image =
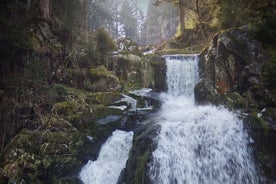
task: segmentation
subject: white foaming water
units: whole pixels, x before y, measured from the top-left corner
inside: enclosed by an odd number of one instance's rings
[[[212,106],[195,106],[193,96],[193,89],[197,80],[197,73],[196,68],[192,62],[198,63],[194,57],[186,57],[186,59],[181,59],[166,57],[167,61],[167,72],[168,94],[163,95],[164,102],[160,114],[160,121],[161,129],[159,137],[157,149],[152,153],[153,158],[150,169],[150,178],[154,184],[233,184],[235,183],[240,184],[259,183],[259,179],[254,162],[250,153],[249,145],[249,137],[243,126],[242,121],[236,117],[234,113],[230,112],[224,108],[220,108]]]
[[[192,96],[194,93],[194,87],[196,83],[198,80],[198,66],[197,62],[198,58],[196,55],[186,56],[178,55],[174,55],[172,56],[167,56],[165,57],[167,62],[167,76],[168,94],[172,95],[173,96],[181,96],[179,95]]]
[[[113,133],[103,145],[100,152],[97,161],[90,161],[83,167],[79,176],[84,184],[116,184],[120,175],[121,171],[125,168],[128,157],[128,155],[132,145],[133,136],[133,132],[127,132],[119,130],[113,131]]]

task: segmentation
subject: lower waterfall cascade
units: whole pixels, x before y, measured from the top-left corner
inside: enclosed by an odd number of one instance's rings
[[[196,106],[194,100],[194,87],[198,79],[198,59],[196,55],[174,55],[172,56],[165,56],[167,64],[167,78],[168,92],[162,95],[163,104],[161,109],[159,121],[161,129],[158,139],[158,144],[156,149],[152,154],[152,160],[150,164],[150,171],[149,176],[153,184],[232,184],[236,183],[239,184],[260,183],[261,180],[254,162],[249,145],[251,140],[246,130],[244,129],[242,121],[233,113],[222,107],[208,106]]]
[[[121,130],[117,130],[113,132],[113,133],[104,144],[101,149],[98,159],[95,161],[90,161],[83,167],[79,176],[84,184],[116,184],[121,172],[125,167],[128,157],[129,152],[132,146],[133,132],[126,132]]]

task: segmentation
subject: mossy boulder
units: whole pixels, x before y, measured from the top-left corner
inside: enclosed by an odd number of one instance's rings
[[[83,162],[87,162],[87,160],[95,160],[98,156],[100,149],[102,145],[112,133],[115,129],[122,128],[122,122],[127,121],[127,117],[122,113],[124,112],[118,109],[109,108],[105,106],[101,105],[93,105],[93,113],[83,113],[76,116],[71,121],[74,126],[78,128],[79,131],[83,132],[87,137],[78,143],[81,145],[83,145],[79,151],[83,160]]]
[[[61,115],[68,116],[76,113],[77,111],[77,106],[74,102],[62,101],[64,102],[59,102],[55,104],[55,108],[56,112],[57,113]]]
[[[130,54],[140,55],[142,54],[137,43],[134,42],[134,41],[129,38],[121,38],[117,40],[117,44],[119,52],[123,54],[123,53],[128,54],[132,53]]]
[[[83,141],[86,137],[75,129],[69,122],[59,118],[49,118],[49,121],[37,129],[32,131],[30,130],[24,129],[17,134],[6,147],[1,156],[1,179],[7,181],[7,183],[12,182],[21,183],[19,182],[28,183],[54,183],[61,178],[68,177],[78,180],[76,171],[81,168],[82,162],[79,156],[79,150],[84,146]]]
[[[124,86],[124,91],[126,91],[134,89],[138,89],[144,87],[148,87],[153,86],[153,71],[151,66],[149,62],[143,58],[133,54],[124,54],[122,55],[115,56],[109,61],[108,62],[108,69],[114,71],[115,75],[123,82]]]
[[[275,127],[276,112],[275,108],[267,108],[260,111],[256,109],[249,114],[246,118],[245,120],[245,124],[250,126],[249,127],[250,133],[254,141],[252,145],[254,146],[255,150],[256,157],[261,167],[261,168],[268,180],[268,181],[273,180],[270,182],[275,181],[276,167],[276,156],[275,158],[276,152],[276,144],[274,140],[276,139],[276,125]]]
[[[229,92],[224,95],[224,100],[226,104],[226,106],[234,110],[237,109],[242,109],[246,108],[246,100],[237,92]]]
[[[107,70],[105,67],[106,66],[101,65],[99,66],[94,68],[90,68],[89,71],[89,76],[93,79],[98,79],[104,77],[112,76],[113,74],[112,72]]]
[[[85,80],[85,86],[83,86],[89,90],[96,92],[103,92],[120,90],[121,87],[120,82],[118,78],[112,71],[109,71],[102,65],[95,68],[90,68],[89,71],[89,80],[88,78],[86,82]]]
[[[122,97],[120,93],[116,92],[93,92],[95,93],[90,93],[86,96],[88,96],[88,103],[90,103],[100,105],[100,104],[105,105],[109,105],[115,102],[116,101],[120,100]]]
[[[269,46],[266,50],[267,53],[269,58],[269,62],[265,63],[265,64],[262,69],[263,79],[265,83],[265,85],[269,87],[270,89],[275,90],[276,88],[275,83],[276,85],[276,78],[275,74],[276,70],[276,48],[273,46]]]
[[[84,84],[83,81],[88,77],[88,73],[87,68],[67,68],[65,71],[65,75],[62,80],[62,82],[68,85],[70,85],[75,86],[79,88],[83,88]]]

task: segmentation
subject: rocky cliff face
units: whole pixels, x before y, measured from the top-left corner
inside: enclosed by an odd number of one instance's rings
[[[32,1],[1,1],[0,24],[0,124],[1,129],[0,138],[0,183],[79,183],[78,170],[89,159],[95,159],[102,144],[115,129],[121,126],[127,127],[128,115],[121,110],[108,107],[122,98],[120,94],[128,90],[143,87],[154,87],[153,80],[153,71],[151,63],[142,58],[133,50],[122,51],[121,57],[111,59],[110,54],[113,48],[113,40],[102,30],[86,32],[85,23],[85,1],[74,0],[68,1],[44,0],[34,0]]]
[[[199,63],[200,73],[200,80],[195,89],[195,96],[197,103],[202,104],[211,103],[219,105],[224,105],[234,110],[239,109],[248,114],[245,121],[252,131],[252,135],[255,140],[255,144],[257,151],[257,157],[265,171],[271,177],[275,179],[275,165],[276,151],[271,148],[276,147],[275,142],[271,138],[276,136],[275,121],[275,117],[276,108],[275,97],[269,89],[268,90],[263,80],[263,75],[262,68],[269,60],[260,43],[252,37],[246,29],[245,27],[241,29],[235,29],[222,32],[216,34],[213,39],[210,46],[201,54]]]
[[[268,106],[273,106],[275,103],[271,94],[265,87],[262,81],[262,66],[267,60],[267,59],[260,43],[255,40],[244,30],[236,29],[216,34],[209,48],[205,50],[201,57],[200,63],[201,73],[201,80],[195,89],[197,102],[204,103],[211,101],[217,103],[228,103],[226,98],[231,98],[231,93],[235,93],[234,98],[243,98],[244,102],[243,106],[249,109],[256,108],[261,110],[261,109]]]

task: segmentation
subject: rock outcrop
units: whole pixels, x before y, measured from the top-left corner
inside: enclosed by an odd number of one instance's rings
[[[239,29],[235,29],[216,34],[214,37],[210,47],[202,53],[200,63],[200,71],[201,79],[195,90],[196,99],[198,103],[214,102],[217,104],[227,104],[230,99],[231,102],[231,93],[235,93],[233,101],[241,96],[245,100],[243,104],[245,108],[250,109],[256,108],[260,110],[267,106],[272,106],[276,104],[271,93],[267,90],[262,82],[262,67],[267,59],[260,43],[252,38],[245,30]]]
[[[260,43],[251,36],[245,27],[240,29],[233,29],[218,33],[215,35],[211,44],[201,55],[199,64],[200,72],[200,80],[195,89],[195,99],[198,104],[203,104],[210,103],[218,105],[224,105],[232,110],[239,109],[247,113],[244,123],[249,127],[252,136],[255,142],[254,146],[256,149],[256,155],[266,175],[275,180],[276,166],[276,150],[271,148],[276,148],[276,143],[272,138],[276,136],[275,125],[275,113],[276,105],[275,97],[271,91],[266,86],[263,79],[263,66],[270,61]]]

